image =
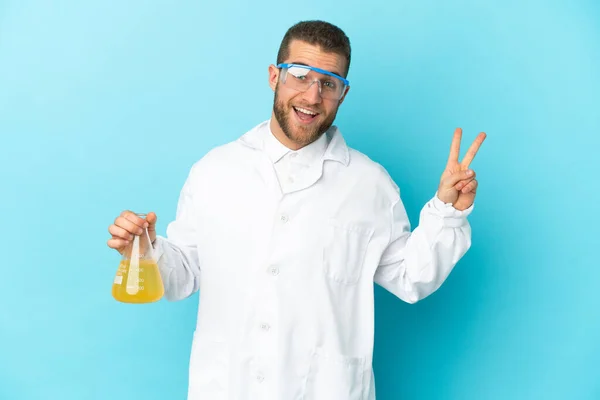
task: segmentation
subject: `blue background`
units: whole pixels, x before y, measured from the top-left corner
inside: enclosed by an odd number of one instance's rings
[[[464,128],[463,152],[481,130],[489,135],[473,165],[481,183],[473,218],[473,247],[439,291],[416,305],[407,305],[377,287],[375,367],[379,399],[479,399],[600,399],[600,304],[598,151],[600,131],[600,4],[596,1],[371,1],[368,7],[364,1],[247,2],[149,1],[0,1],[0,247],[0,400],[34,399],[185,399],[188,361],[198,296],[180,302],[128,307],[111,299],[110,289],[120,256],[106,247],[107,227],[123,209],[158,212],[161,235],[174,215],[178,194],[191,165],[212,147],[233,140],[270,115],[273,95],[267,84],[267,66],[274,61],[283,32],[300,19],[323,18],[344,28],[352,42],[351,91],[336,120],[351,145],[386,166],[400,187],[414,227],[421,207],[434,193],[448,153],[454,127]]]

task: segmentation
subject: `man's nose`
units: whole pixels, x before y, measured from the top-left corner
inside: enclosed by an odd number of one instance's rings
[[[316,104],[321,103],[322,99],[320,93],[320,81],[316,80],[312,82],[310,87],[304,92],[304,96],[303,97],[312,104]]]

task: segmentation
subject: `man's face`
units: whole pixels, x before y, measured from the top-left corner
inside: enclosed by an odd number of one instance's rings
[[[280,70],[274,66],[270,66],[270,84],[275,93],[273,113],[277,122],[283,133],[295,148],[301,148],[315,141],[333,124],[339,107],[346,95],[348,88],[341,99],[323,99],[319,93],[319,86],[315,82],[306,92],[301,92],[292,88],[282,82],[280,78]],[[347,62],[344,56],[333,53],[322,52],[320,48],[301,41],[294,40],[290,43],[289,56],[285,63],[296,63],[318,68],[343,76]]]

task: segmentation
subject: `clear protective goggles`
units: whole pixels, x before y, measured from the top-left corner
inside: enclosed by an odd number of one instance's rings
[[[324,99],[340,100],[344,94],[346,89],[349,85],[349,81],[338,75],[328,71],[314,67],[298,64],[291,64],[283,63],[276,66],[281,69],[280,79],[282,83],[288,87],[301,92],[307,91],[316,81],[318,85],[320,96]]]

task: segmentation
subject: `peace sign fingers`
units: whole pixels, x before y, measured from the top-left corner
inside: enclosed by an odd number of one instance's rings
[[[468,150],[464,158],[460,164],[463,168],[467,169],[475,157],[482,143],[483,143],[487,136],[483,131],[477,137]]]
[[[450,154],[448,160],[448,166],[450,166],[458,164],[458,160],[460,152],[460,144],[462,136],[462,128],[456,128],[454,134],[451,146]]]

